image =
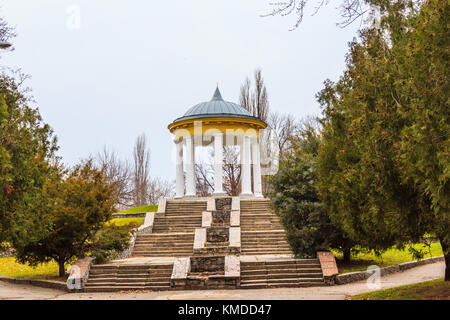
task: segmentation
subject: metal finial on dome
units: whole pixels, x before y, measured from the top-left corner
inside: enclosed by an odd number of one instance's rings
[[[211,101],[215,100],[219,100],[223,101],[223,99],[219,90],[218,85],[217,85],[216,89],[212,98]]]

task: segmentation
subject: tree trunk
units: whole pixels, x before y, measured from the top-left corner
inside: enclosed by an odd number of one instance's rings
[[[59,277],[64,277],[65,275],[65,268],[64,263],[65,265],[64,259],[60,259],[58,262],[59,268]]]
[[[443,251],[445,263],[445,281],[449,281],[450,279],[450,255],[449,248],[450,250],[448,243],[446,243],[443,239],[443,237],[439,237],[440,243]]]
[[[350,263],[351,259],[351,253],[350,248],[347,248],[343,250],[343,262],[346,263]]]

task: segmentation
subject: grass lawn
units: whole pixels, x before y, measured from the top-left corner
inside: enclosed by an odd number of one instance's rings
[[[352,297],[352,300],[450,300],[450,282],[445,282],[442,278],[436,280],[428,281],[415,284],[402,286],[383,290],[375,291],[368,293],[362,294]]]
[[[2,257],[0,260],[0,276],[12,277],[17,278],[25,278],[40,279],[61,281],[65,282],[67,278],[59,278],[58,266],[56,262],[52,261],[48,263],[38,265],[36,268],[16,262],[14,257]]]
[[[115,218],[117,219],[112,219],[106,224],[115,224],[116,226],[120,226],[127,225],[131,223],[134,223],[138,225],[139,226],[143,224],[144,222],[144,218]]]
[[[118,213],[122,214],[133,213],[137,213],[152,212],[156,212],[158,208],[158,205],[146,205],[148,206],[144,206],[132,208],[119,212]]]
[[[369,253],[364,253],[362,252],[352,257],[350,264],[344,264],[342,260],[342,253],[334,252],[337,262],[339,273],[343,273],[367,270],[367,267],[371,265],[376,265],[380,267],[384,267],[414,260],[408,250],[400,250],[392,248],[383,253],[379,258],[373,252]],[[443,255],[442,249],[440,243],[431,243],[431,255],[432,257]],[[418,250],[421,249],[426,252],[425,258],[431,257],[426,247],[426,250],[423,244],[415,244],[414,248]]]

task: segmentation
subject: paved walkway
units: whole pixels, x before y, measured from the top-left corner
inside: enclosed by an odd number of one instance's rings
[[[367,286],[365,281],[338,286],[299,288],[292,288],[233,290],[178,291],[135,292],[123,293],[75,293],[71,294],[51,289],[41,288],[25,285],[17,285],[0,281],[0,300],[5,299],[59,299],[66,300],[105,299],[109,300],[114,299],[148,299],[157,300],[180,299],[243,299],[256,300],[261,299],[300,300],[304,299],[331,300],[341,300],[353,295],[371,291]],[[383,289],[430,280],[440,278],[444,276],[445,263],[441,262],[420,266],[406,271],[385,276],[381,278],[381,289]]]
[[[164,264],[169,264],[174,262],[175,258],[173,257],[129,257],[131,258],[113,260],[107,263],[109,265],[141,265]],[[272,261],[292,259],[295,259],[293,255],[287,254],[280,254],[276,255],[243,255],[239,256],[241,262]]]

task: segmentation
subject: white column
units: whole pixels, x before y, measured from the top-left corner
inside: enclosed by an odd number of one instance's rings
[[[181,138],[174,140],[176,145],[176,193],[175,198],[180,198],[184,196],[184,189],[185,185],[184,180],[183,157],[183,140],[184,139]]]
[[[243,136],[243,141],[241,149],[241,195],[246,196],[252,195],[251,188],[251,177],[250,154],[250,136],[247,135]]]
[[[219,132],[220,133],[214,133],[214,195],[224,195],[223,186],[223,133]]]
[[[261,172],[260,161],[260,157],[259,142],[257,137],[252,138],[252,152],[253,174],[253,179],[254,193],[255,197],[263,197],[262,193]]]
[[[193,139],[191,135],[188,135],[184,137],[186,142],[186,196],[194,196],[196,195],[195,184],[195,163],[194,157],[195,159],[194,152],[195,151],[194,146]]]

